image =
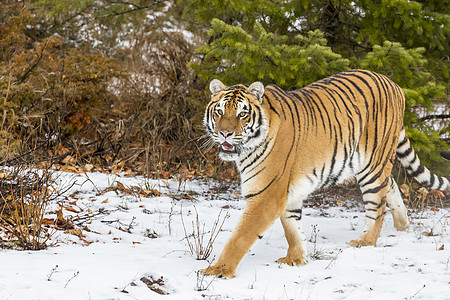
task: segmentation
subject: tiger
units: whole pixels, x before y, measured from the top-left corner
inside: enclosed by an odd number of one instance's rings
[[[450,176],[442,177],[433,174],[420,162],[405,132],[403,121],[405,106],[405,95],[400,87],[384,75],[365,70],[349,70],[314,82],[298,90],[286,91],[275,85],[264,85],[258,81],[249,85],[239,84],[228,86],[214,78],[209,85],[211,99],[206,108],[203,123],[210,138],[218,147],[221,160],[234,162],[240,174],[241,192],[246,201],[243,213],[219,257],[213,265],[201,270],[203,274],[227,278],[235,277],[236,268],[251,247],[276,220],[280,218],[288,245],[287,255],[276,262],[291,265],[303,265],[306,261],[306,238],[301,225],[303,201],[314,191],[342,183],[346,180],[355,178],[361,190],[365,212],[364,228],[360,236],[348,243],[353,247],[375,246],[380,234],[388,203],[396,230],[405,231],[409,224],[407,211],[398,187],[391,174],[396,157],[410,176],[431,189],[444,190],[450,188]]]

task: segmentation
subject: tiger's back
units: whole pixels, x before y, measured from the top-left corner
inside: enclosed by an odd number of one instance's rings
[[[408,225],[407,212],[397,186],[391,175],[394,158],[398,157],[409,173],[425,185],[444,190],[450,186],[448,178],[439,177],[429,172],[420,162],[412,149],[403,127],[404,95],[400,87],[384,76],[365,70],[351,70],[323,79],[298,90],[286,92],[274,85],[264,86],[257,81],[249,86],[239,85],[227,87],[217,80],[211,82],[210,88],[213,95],[205,114],[205,126],[218,146],[222,159],[234,161],[241,175],[242,192],[247,202],[244,214],[215,265],[205,269],[203,273],[232,277],[239,262],[253,243],[277,218],[281,220],[289,246],[287,256],[279,259],[280,263],[304,265],[306,254],[306,238],[301,227],[302,203],[310,193],[319,188],[333,185],[354,176],[361,187],[366,214],[364,230],[360,237],[349,243],[354,246],[375,245],[379,235],[388,203],[394,219],[394,227],[404,231]]]
[[[403,121],[404,99],[402,90],[394,83],[384,76],[371,72],[359,70],[352,70],[321,80],[296,91],[286,92],[275,86],[266,86],[263,102],[268,105],[269,120],[280,119],[278,132],[267,135],[279,139],[275,144],[280,148],[272,150],[275,162],[284,157],[284,164],[292,167],[290,176],[292,181],[304,176],[317,188],[334,185],[362,171],[367,172],[364,168],[384,168],[387,161],[394,155]],[[271,164],[269,156],[259,161]],[[237,167],[245,170],[247,166],[244,162]],[[246,171],[240,175],[246,175]]]

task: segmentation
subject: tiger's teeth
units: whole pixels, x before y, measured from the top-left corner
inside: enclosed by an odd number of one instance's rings
[[[235,147],[232,144],[225,142],[221,144],[222,149],[228,151],[234,151]]]

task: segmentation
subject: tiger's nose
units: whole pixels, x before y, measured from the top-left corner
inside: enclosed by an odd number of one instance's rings
[[[227,138],[227,137],[232,135],[233,133],[234,132],[224,131],[219,131],[219,132],[223,137]]]

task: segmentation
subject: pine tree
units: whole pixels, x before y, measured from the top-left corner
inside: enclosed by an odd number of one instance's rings
[[[450,18],[447,1],[366,0],[264,1],[243,1],[235,0],[221,1],[183,0],[185,18],[195,21],[199,34],[207,32],[210,41],[197,49],[201,59],[192,65],[199,77],[206,81],[215,78],[223,79],[226,83],[247,82],[259,80],[265,83],[274,83],[288,89],[302,86],[347,68],[360,68],[372,70],[388,76],[403,88],[406,98],[405,124],[411,140],[424,160],[441,161],[438,157],[439,150],[448,150],[448,145],[444,141],[450,130],[449,114],[441,116],[447,124],[437,132],[419,112],[423,108],[431,110],[435,102],[448,103],[450,87],[449,62],[450,45],[448,39],[450,31]]]

